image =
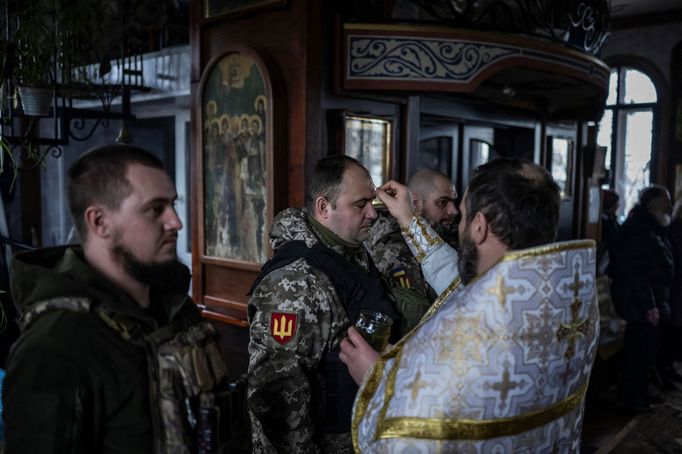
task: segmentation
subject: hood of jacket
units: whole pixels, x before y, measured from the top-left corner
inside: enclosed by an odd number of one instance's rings
[[[285,244],[292,241],[304,241],[308,247],[311,247],[319,241],[313,232],[307,220],[307,210],[298,208],[287,208],[276,215],[273,220],[270,235],[270,243],[274,252],[280,247]]]
[[[373,249],[377,244],[386,238],[391,237],[391,238],[395,237],[402,238],[400,227],[397,220],[386,210],[377,210],[378,216],[374,222],[369,232],[369,236],[364,243],[369,249]]]
[[[59,297],[83,297],[99,303],[106,303],[109,308],[118,312],[147,318],[145,311],[131,297],[86,263],[81,248],[76,246],[62,246],[19,253],[13,259],[10,271],[10,285],[12,297],[20,315],[30,306],[36,302]],[[189,269],[179,263],[177,279],[164,288],[152,289],[152,301],[169,301],[169,314],[175,312],[170,307],[180,304],[187,294],[190,278]]]

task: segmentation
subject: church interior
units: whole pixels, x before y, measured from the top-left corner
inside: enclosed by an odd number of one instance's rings
[[[192,271],[191,296],[221,335],[221,346],[232,380],[247,373],[249,336],[248,307],[250,289],[263,264],[273,255],[267,236],[274,216],[287,207],[304,207],[306,183],[318,158],[345,153],[363,162],[377,187],[390,180],[404,182],[419,169],[433,168],[450,177],[459,195],[463,194],[474,168],[498,157],[521,158],[544,166],[561,188],[558,240],[590,239],[601,242],[603,189],[620,195],[616,216],[623,221],[637,202],[639,191],[653,183],[667,188],[674,203],[682,198],[682,4],[677,0],[602,0],[578,1],[488,0],[152,0],[103,2],[125,5],[103,19],[98,15],[99,1],[76,0],[46,23],[40,9],[51,1],[4,0],[0,96],[0,245],[0,280],[2,361],[18,332],[8,284],[8,268],[13,252],[77,242],[67,206],[66,172],[84,151],[112,142],[132,143],[155,153],[170,173],[179,196],[175,207],[184,226],[178,236],[178,256]],[[667,401],[652,413],[636,414],[616,407],[612,393],[619,376],[625,322],[614,312],[607,286],[598,289],[601,316],[599,346],[587,396],[582,452],[682,452],[682,382],[665,394]],[[23,84],[34,78],[44,81],[37,90],[47,93],[47,100],[28,101]]]

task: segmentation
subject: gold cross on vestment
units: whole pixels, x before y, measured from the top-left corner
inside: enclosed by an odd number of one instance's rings
[[[507,368],[503,373],[501,382],[492,384],[491,387],[494,390],[499,391],[502,402],[505,402],[508,396],[509,391],[518,387],[522,383],[515,381],[510,381],[510,374]]]
[[[578,315],[582,302],[579,297],[579,291],[586,286],[586,281],[580,281],[578,269],[576,269],[574,276],[574,283],[568,286],[574,293],[573,301],[571,305],[572,321],[567,324],[561,324],[557,332],[557,340],[561,342],[562,340],[567,339],[568,343],[567,349],[564,358],[569,359],[573,357],[575,353],[575,343],[578,337],[586,336],[589,325],[589,319],[578,320]]]
[[[427,387],[428,386],[428,382],[422,381],[420,379],[421,371],[418,371],[414,381],[410,386],[411,392],[411,396],[413,401],[416,401],[417,395],[420,390]]]
[[[507,296],[516,292],[518,290],[514,287],[510,287],[505,285],[504,277],[499,274],[496,280],[496,285],[488,289],[487,293],[495,295],[498,299],[501,305],[504,307]]]

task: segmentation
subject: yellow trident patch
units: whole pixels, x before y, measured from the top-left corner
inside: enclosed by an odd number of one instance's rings
[[[280,344],[283,345],[287,343],[293,339],[297,330],[297,315],[292,313],[284,313],[279,312],[271,314],[270,329],[271,334],[274,340]]]

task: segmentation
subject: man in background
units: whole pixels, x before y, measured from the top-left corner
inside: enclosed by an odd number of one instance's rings
[[[365,243],[377,267],[387,279],[391,280],[395,286],[415,289],[431,302],[438,296],[426,281],[422,273],[419,260],[413,255],[403,237],[399,223],[387,210],[381,210],[370,232],[370,236]],[[457,193],[451,180],[439,171],[430,169],[423,169],[413,175],[408,183],[415,209],[415,215],[423,218],[443,238],[451,244],[456,242],[456,219],[458,212],[456,206]],[[415,317],[420,318],[427,306]]]
[[[649,374],[653,373],[661,335],[660,321],[670,322],[670,292],[674,270],[672,247],[666,229],[670,223],[671,201],[669,193],[665,187],[653,185],[642,190],[637,204],[619,230],[611,266],[613,277],[613,298],[617,313],[627,321],[625,332],[623,375],[618,393],[619,401],[622,405],[636,412],[650,412],[652,400],[648,393]]]

